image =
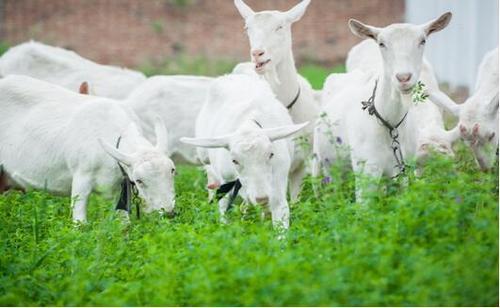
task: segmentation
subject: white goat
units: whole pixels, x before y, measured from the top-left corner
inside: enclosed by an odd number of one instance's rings
[[[379,115],[392,127],[397,127],[401,123],[397,129],[392,131],[393,135],[399,134],[398,139],[401,145],[402,154],[406,157],[413,157],[416,153],[416,138],[415,133],[419,124],[409,120],[412,103],[410,94],[412,89],[420,78],[425,42],[429,35],[446,27],[451,19],[451,13],[446,13],[437,19],[423,25],[395,24],[382,28],[365,25],[357,20],[350,20],[349,25],[353,33],[363,38],[371,38],[377,42],[382,56],[382,69],[372,77],[369,73],[361,73],[353,72],[348,74],[361,74],[360,77],[348,77],[358,81],[351,86],[337,94],[329,101],[322,102],[327,111],[329,121],[333,128],[334,141],[337,136],[346,148],[353,169],[356,175],[356,196],[358,201],[363,203],[365,196],[364,190],[360,184],[360,174],[366,174],[376,179],[383,175],[396,176],[401,168],[396,168],[397,162],[392,150],[393,140],[387,127],[373,115],[369,114],[368,110],[375,108]],[[363,111],[361,102],[369,99],[374,94],[372,107]],[[334,151],[334,155],[342,155],[343,152]],[[326,86],[323,92],[327,92]],[[405,120],[407,113],[409,118]]]
[[[486,54],[482,61],[479,69],[474,92],[462,105],[455,104],[448,96],[441,92],[430,89],[428,93],[433,102],[446,109],[459,118],[459,122],[457,127],[463,140],[470,146],[481,169],[486,170],[492,168],[495,162],[499,141],[498,137],[499,127],[499,116],[498,112],[499,106],[499,90],[498,86],[499,80],[498,65],[499,67],[498,52],[498,47]]]
[[[146,136],[149,140],[154,141],[154,132],[153,119],[158,116],[161,118],[166,125],[169,132],[168,137],[168,142],[169,156],[177,163],[185,163],[198,164],[195,148],[179,141],[181,137],[195,137],[195,126],[196,118],[206,99],[208,90],[214,79],[214,78],[191,76],[155,76],[149,78],[135,89],[124,102],[126,106],[131,108],[140,119],[139,123]]]
[[[267,80],[278,99],[288,109],[294,123],[314,122],[319,112],[319,104],[316,99],[317,93],[312,88],[308,81],[298,74],[295,65],[292,49],[292,41],[291,26],[303,16],[311,0],[304,0],[286,12],[274,11],[267,11],[255,12],[241,0],[234,0],[235,5],[245,22],[245,28],[248,35],[251,50],[250,52],[253,63],[244,63],[237,66],[233,72],[248,72],[252,70]],[[296,200],[299,193],[306,168],[305,160],[311,149],[303,150],[299,148],[296,152],[296,157],[301,159],[296,159],[298,166],[294,166],[295,172],[290,175],[291,180],[290,193],[292,200]],[[312,124],[302,134],[312,145]],[[304,147],[298,143],[297,147]]]
[[[426,101],[409,107],[407,119],[408,127],[416,128],[408,133],[415,144],[411,144],[412,153],[416,151],[417,164],[421,166],[433,151],[446,155],[453,156],[452,142],[456,139],[456,131],[446,132],[441,111],[432,103]],[[350,49],[346,62],[347,71],[352,72],[357,70],[365,72],[366,75],[361,82],[368,82],[369,76],[376,76],[383,71],[383,63],[381,54],[376,42],[372,40],[365,40]],[[313,175],[318,177],[321,164],[323,172],[328,169],[333,158],[331,147],[336,144],[331,142],[331,128],[325,126],[328,121],[324,114],[322,119],[318,120],[315,137],[315,144],[313,166]],[[333,74],[326,80],[323,95],[323,101],[327,103],[335,100],[334,96],[344,90],[351,79],[359,77],[360,71],[348,77],[352,74]],[[424,57],[419,79],[424,83],[426,88],[435,91],[439,91],[439,86],[430,63]],[[324,106],[324,111],[327,115],[332,112],[332,106]],[[358,87],[363,85],[358,83]]]
[[[100,96],[119,99],[125,98],[133,89],[147,79],[142,73],[112,66],[101,65],[86,59],[71,51],[57,47],[47,45],[37,42],[31,41],[10,48],[0,59],[0,75],[4,77],[13,74],[22,75],[26,75],[62,86],[74,92],[78,92],[82,82],[89,82],[94,94]]]
[[[261,80],[253,76],[241,74],[234,74],[217,78],[210,89],[207,101],[200,112],[196,124],[196,138],[182,138],[181,141],[203,148],[198,150],[201,161],[209,164],[212,171],[212,176],[220,182],[225,184],[238,179],[242,186],[241,193],[244,200],[252,204],[268,204],[272,216],[273,224],[287,229],[289,225],[289,209],[286,196],[288,177],[293,159],[293,142],[287,138],[302,129],[306,124],[294,125],[286,109],[275,97],[267,82]],[[229,201],[227,197],[219,200],[219,210],[223,221]]]
[[[12,75],[0,80],[0,164],[11,179],[20,186],[42,189],[61,194],[71,194],[74,221],[85,221],[87,200],[92,190],[113,190],[119,187],[124,177],[119,169],[119,163],[129,178],[137,187],[139,194],[146,202],[145,211],[162,210],[172,213],[174,206],[174,194],[173,177],[175,170],[173,162],[166,156],[167,148],[167,133],[163,124],[159,119],[156,123],[156,136],[159,141],[155,146],[142,137],[134,122],[136,118],[133,113],[121,103],[110,99],[78,94],[58,86],[29,77]],[[114,148],[120,136],[119,149]]]

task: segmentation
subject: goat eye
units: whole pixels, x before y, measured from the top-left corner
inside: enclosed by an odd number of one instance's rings
[[[141,179],[137,179],[135,182],[135,183],[140,185],[144,184],[142,180]]]
[[[379,45],[379,47],[384,48],[386,47],[384,43],[380,42]]]
[[[278,31],[282,29],[284,27],[282,26],[278,26],[275,31]]]
[[[270,153],[269,158],[270,159],[272,159],[274,155],[274,153]]]
[[[236,160],[234,159],[232,160],[233,164],[238,165],[239,165],[239,162]]]
[[[171,169],[171,174],[174,175],[176,174],[176,169],[174,168]]]
[[[424,39],[422,39],[420,43],[421,47],[422,46],[426,44],[426,40]]]

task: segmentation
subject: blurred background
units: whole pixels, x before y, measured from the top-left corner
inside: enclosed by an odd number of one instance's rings
[[[31,39],[73,50],[85,57],[100,63],[117,65],[141,70],[149,75],[185,73],[189,74],[218,75],[230,71],[235,64],[249,59],[249,44],[243,29],[244,23],[234,6],[232,0],[0,0],[0,40],[2,49]],[[474,84],[477,67],[484,54],[498,45],[498,0],[313,0],[302,20],[293,26],[294,54],[301,73],[311,80],[315,88],[321,88],[324,76],[334,71],[342,71],[345,58],[349,49],[359,41],[347,28],[348,18],[355,18],[372,25],[383,26],[396,22],[422,23],[438,16],[446,11],[455,13],[449,28],[429,40],[426,54],[435,67],[439,80],[452,89],[465,93]],[[297,4],[299,0],[246,0],[255,11],[270,9],[286,10]]]

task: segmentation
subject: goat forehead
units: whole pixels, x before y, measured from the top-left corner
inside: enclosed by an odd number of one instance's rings
[[[141,154],[140,159],[137,163],[135,168],[138,172],[142,173],[153,174],[159,174],[163,172],[169,168],[172,164],[170,163],[168,159],[159,154],[153,153],[146,153],[142,155]]]
[[[263,152],[267,151],[267,149],[271,147],[271,143],[267,136],[258,133],[252,132],[248,132],[243,134],[242,134],[240,139],[236,140],[233,146],[236,152],[244,153],[249,151],[256,152]]]
[[[383,29],[381,33],[380,32],[380,37],[385,40],[395,43],[402,42],[408,42],[422,38],[424,34],[422,30],[415,26],[410,24],[394,24]]]
[[[274,26],[280,24],[284,21],[284,18],[282,17],[282,13],[278,11],[264,11],[262,12],[256,13],[252,18],[248,20],[248,25],[251,26],[255,26],[261,28]]]

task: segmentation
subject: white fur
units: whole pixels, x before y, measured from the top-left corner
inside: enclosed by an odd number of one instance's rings
[[[411,100],[410,90],[420,78],[423,59],[424,40],[429,34],[440,30],[446,26],[452,16],[447,14],[424,25],[396,24],[383,28],[368,26],[354,20],[350,21],[351,30],[360,37],[375,39],[380,45],[382,62],[381,69],[374,65],[374,69],[363,71],[354,70],[340,79],[341,85],[337,87],[333,84],[340,78],[335,75],[327,80],[323,92],[323,108],[332,131],[333,141],[340,140],[330,151],[331,160],[349,161],[357,176],[356,183],[356,197],[359,202],[363,202],[366,194],[359,182],[361,173],[377,178],[383,175],[394,176],[398,172],[391,148],[391,139],[386,128],[361,108],[361,101],[366,101],[371,96],[376,80],[379,80],[375,100],[375,106],[384,119],[395,126],[408,111],[408,119],[404,121],[398,130],[404,156],[409,159],[417,154],[416,140],[427,135],[419,136],[417,129],[422,123],[412,113],[418,113]],[[321,142],[315,141],[316,164],[321,163],[321,153],[325,153]],[[397,80],[399,75],[407,75],[404,81]],[[431,118],[439,125],[440,116]],[[324,126],[316,129],[319,137]],[[317,164],[314,169],[316,174],[321,170]],[[428,103],[423,102],[418,108],[427,109],[420,107]]]
[[[271,212],[274,225],[289,228],[289,209],[286,196],[288,177],[293,159],[293,142],[287,138],[305,126],[303,125],[294,125],[287,111],[275,97],[267,83],[254,76],[243,74],[234,74],[217,78],[214,82],[209,91],[208,99],[199,114],[196,123],[196,138],[183,138],[181,141],[201,147],[198,151],[200,160],[208,164],[209,176],[223,184],[238,178],[243,186],[241,192],[242,197],[248,202],[254,204],[267,203]],[[219,201],[219,208],[222,219],[227,207],[227,198]],[[261,129],[255,121],[262,125]]]
[[[196,151],[193,147],[180,142],[181,137],[195,137],[195,122],[198,114],[206,99],[209,87],[213,81],[213,78],[193,76],[155,76],[149,78],[130,93],[129,97],[123,103],[132,109],[136,113],[140,120],[139,122],[145,135],[149,140],[155,141],[153,119],[158,115],[166,125],[169,132],[168,139],[169,156],[177,163],[188,163],[195,164],[199,163],[197,160]]]
[[[29,76],[59,85],[77,93],[82,82],[88,82],[92,90],[94,95],[119,99],[124,98],[137,86],[147,79],[142,73],[122,68],[105,65],[101,65],[86,59],[73,52],[62,48],[50,46],[37,42],[31,41],[10,48],[0,59],[0,75],[4,77],[13,74]]]
[[[478,73],[475,89],[472,95],[461,105],[456,104],[448,97],[444,93],[430,90],[429,94],[433,102],[446,109],[459,118],[459,122],[456,129],[459,130],[461,138],[470,146],[481,169],[487,170],[493,167],[495,160],[499,142],[498,135],[499,130],[498,117],[499,93],[498,82],[499,84],[498,61],[498,47],[486,54],[481,63]]]
[[[160,120],[156,120],[155,129],[159,141],[155,147],[142,136],[134,123],[137,119],[132,111],[119,102],[110,99],[78,94],[58,86],[26,76],[11,75],[0,80],[0,163],[10,178],[20,186],[46,190],[72,197],[73,219],[77,221],[85,221],[87,200],[90,193],[95,190],[116,191],[123,177],[119,169],[117,161],[121,163],[130,179],[136,183],[141,197],[146,201],[146,212],[153,210],[165,210],[172,213],[174,207],[173,162],[166,156],[167,144],[161,141],[167,139],[165,127]],[[118,151],[114,148],[119,136],[123,136]]]
[[[297,73],[292,50],[292,39],[291,28],[293,23],[301,19],[310,3],[310,0],[303,0],[288,11],[267,11],[255,12],[241,0],[234,1],[236,7],[245,21],[245,28],[249,38],[252,63],[240,64],[234,71],[239,72],[256,72],[269,82],[273,91],[280,102],[286,107],[294,100],[300,87],[300,95],[297,101],[289,111],[294,123],[302,123],[307,121],[313,123],[319,113],[319,103],[317,99],[317,92],[313,90],[309,82]],[[290,192],[293,200],[297,199],[306,169],[305,160],[310,153],[310,148],[305,151],[298,143],[296,153],[296,162],[294,167],[295,173],[290,176],[294,179]],[[300,135],[307,138],[312,145],[312,124]],[[256,54],[259,50],[264,51],[262,55]]]
[[[431,151],[436,151],[448,155],[453,156],[452,143],[454,134],[445,130],[444,123],[441,111],[433,104],[428,100],[424,102],[411,105],[409,111],[407,119],[409,127],[413,127],[411,136],[416,150],[417,162],[420,164],[424,163]],[[371,40],[366,40],[353,47],[349,53],[346,63],[347,69],[349,72],[355,69],[359,69],[372,74],[377,74],[383,70],[383,64],[381,55],[378,47],[375,41]],[[426,89],[432,89],[432,91],[439,91],[439,86],[432,67],[430,63],[424,58],[422,64],[419,80],[425,84]]]

